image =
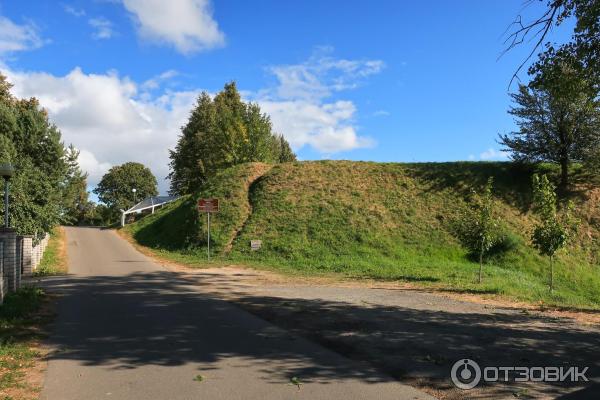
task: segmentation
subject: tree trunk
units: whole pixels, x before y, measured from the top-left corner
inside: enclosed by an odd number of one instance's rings
[[[482,243],[479,260],[479,278],[478,283],[482,284],[482,278],[483,278],[482,274],[483,264],[483,256],[484,254],[483,243]]]
[[[563,194],[566,194],[568,190],[569,184],[569,172],[570,160],[566,157],[560,160],[561,173],[560,188],[560,189]]]
[[[554,255],[550,256],[550,293],[553,293],[554,287],[554,278],[553,274],[554,264]]]

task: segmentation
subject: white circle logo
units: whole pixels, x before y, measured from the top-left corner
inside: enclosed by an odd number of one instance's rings
[[[475,361],[468,359],[463,359],[456,362],[451,369],[451,379],[455,386],[461,389],[466,390],[471,389],[478,385],[481,379],[481,369]]]

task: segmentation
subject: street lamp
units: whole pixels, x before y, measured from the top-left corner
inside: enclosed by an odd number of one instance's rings
[[[136,194],[137,190],[136,188],[133,188],[132,191],[134,195],[134,205],[137,204],[136,198]]]
[[[12,164],[0,164],[0,175],[4,179],[5,183],[4,200],[4,206],[5,214],[4,212],[5,222],[5,228],[9,228],[9,179],[13,176],[14,172],[14,168]]]

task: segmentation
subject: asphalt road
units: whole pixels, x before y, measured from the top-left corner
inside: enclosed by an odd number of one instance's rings
[[[51,353],[41,398],[50,400],[137,399],[312,399],[431,399],[431,397],[375,371],[368,365],[354,362],[315,344],[295,336],[212,295],[175,273],[167,271],[138,252],[111,231],[92,228],[67,228],[69,277],[55,278],[46,283],[51,290],[61,294],[57,307],[58,314],[48,341]]]

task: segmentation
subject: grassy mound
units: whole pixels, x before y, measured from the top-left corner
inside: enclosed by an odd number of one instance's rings
[[[547,288],[547,260],[537,255],[529,246],[529,237],[534,220],[530,212],[530,185],[533,169],[508,163],[449,163],[409,164],[332,161],[282,164],[270,167],[260,164],[247,164],[225,171],[208,184],[203,191],[129,227],[138,242],[153,247],[165,248],[193,259],[204,254],[206,221],[195,213],[194,204],[197,197],[218,197],[222,199],[222,212],[213,218],[211,243],[221,260],[241,262],[281,269],[289,272],[311,274],[336,273],[351,277],[410,281],[447,289],[501,294],[520,299],[581,307],[600,308],[600,286],[598,230],[599,215],[594,198],[600,196],[597,191],[588,190],[575,196],[582,219],[581,235],[569,251],[561,254],[557,268],[557,293],[550,295]],[[495,195],[508,235],[504,251],[499,251],[486,266],[484,285],[475,284],[477,267],[451,232],[451,220],[465,203],[471,188],[483,187],[489,176],[495,177]],[[263,240],[263,248],[252,252],[249,244],[252,239]]]
[[[209,182],[201,192],[190,196],[185,196],[168,205],[154,214],[147,216],[124,228],[139,244],[152,248],[162,254],[175,260],[195,264],[203,262],[206,258],[207,226],[206,214],[199,215],[196,206],[198,198],[217,198],[221,200],[219,213],[211,219],[211,247],[215,255],[228,253],[231,248],[231,244],[251,212],[248,196],[249,187],[255,180],[272,167],[262,163],[252,163],[237,166],[222,172]]]

